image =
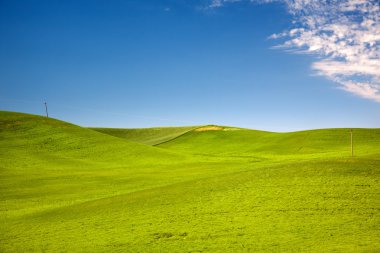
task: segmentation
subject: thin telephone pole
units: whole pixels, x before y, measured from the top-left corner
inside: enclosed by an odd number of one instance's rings
[[[45,106],[46,113],[46,117],[49,117],[48,112],[47,102],[44,102]]]
[[[353,141],[353,132],[351,127],[350,131],[351,143],[351,156],[353,157],[354,156]]]

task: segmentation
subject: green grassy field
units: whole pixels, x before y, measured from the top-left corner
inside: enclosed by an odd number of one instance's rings
[[[380,129],[353,129],[355,156],[351,158],[349,129],[331,129],[284,133],[275,133],[228,127],[210,126],[171,128],[125,129],[88,129],[57,120],[22,113],[0,112],[0,252],[380,252]]]
[[[96,131],[132,141],[141,143],[149,145],[157,145],[169,141],[190,131],[197,127],[168,127],[152,128],[130,129],[105,128],[90,128]]]

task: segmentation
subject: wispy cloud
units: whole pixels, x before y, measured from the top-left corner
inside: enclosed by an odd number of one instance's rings
[[[224,6],[225,4],[232,3],[241,2],[244,0],[211,0],[211,1],[208,6],[210,8],[218,8]],[[251,2],[256,1],[254,0],[248,0]]]
[[[280,2],[285,0],[210,0],[208,6],[210,8],[217,8],[225,6],[227,4],[231,3],[244,2],[259,3],[263,3]]]
[[[291,49],[297,53],[314,54],[318,60],[312,64],[312,69],[318,74],[336,82],[341,89],[365,98],[380,102],[380,0],[240,0],[252,2],[280,2],[285,3],[294,20],[292,29],[270,36],[271,39],[284,40],[276,48]],[[220,7],[229,2],[235,2],[239,0],[213,0],[210,7]]]

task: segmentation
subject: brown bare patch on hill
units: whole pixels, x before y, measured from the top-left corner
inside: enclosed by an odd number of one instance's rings
[[[201,127],[194,130],[198,132],[207,131],[219,131],[223,130],[223,127],[215,126],[204,126],[206,127]]]

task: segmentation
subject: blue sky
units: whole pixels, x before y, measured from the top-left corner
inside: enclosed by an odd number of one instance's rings
[[[360,52],[372,52],[365,63],[363,59],[341,56],[343,52],[359,51],[354,48],[340,48],[346,38],[321,43],[324,31],[314,31],[310,24],[303,23],[305,19],[297,8],[310,9],[310,13],[327,6],[308,6],[305,0],[265,1],[271,3],[261,3],[249,1],[129,0],[86,0],[45,0],[34,1],[2,0],[0,6],[0,109],[44,115],[43,102],[48,102],[50,116],[84,126],[137,127],[215,124],[279,131],[335,127],[380,127],[380,110],[377,66],[379,42],[376,24],[371,23],[356,33],[361,38],[372,38]],[[377,15],[376,2],[357,0],[364,5],[346,6],[341,16],[355,14],[355,20],[371,14]],[[344,23],[331,33],[341,34],[344,26],[352,23]],[[357,64],[366,67],[359,73],[352,71],[358,69]],[[363,12],[359,8],[368,6],[372,11]],[[318,22],[323,18],[315,17]]]

